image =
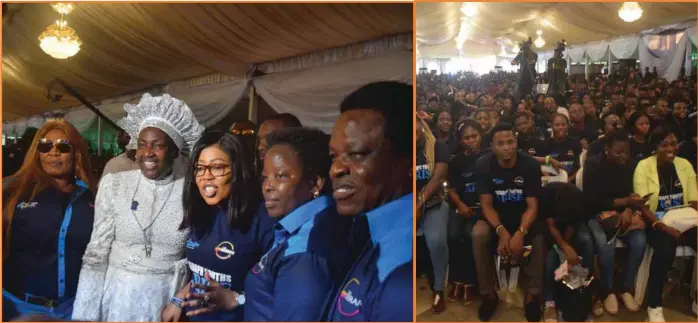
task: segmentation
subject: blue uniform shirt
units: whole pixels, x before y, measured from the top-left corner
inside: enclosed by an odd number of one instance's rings
[[[36,296],[50,299],[58,303],[66,303],[72,301],[76,292],[83,255],[91,236],[94,218],[94,195],[83,181],[76,181],[77,188],[71,193],[62,193],[52,187],[48,187],[37,195],[32,202],[22,198],[17,205],[11,227],[11,239],[8,259],[3,263],[3,294],[5,301],[11,300],[19,313],[34,312],[24,310],[22,302],[26,301],[28,296]],[[73,308],[69,305],[68,312]]]
[[[357,215],[352,232],[353,243],[362,243],[363,249],[338,287],[327,302],[326,321],[353,321],[357,322],[374,321],[412,321],[413,269],[412,271],[413,193],[384,205],[363,215]]]
[[[273,243],[273,226],[276,221],[267,214],[266,208],[262,206],[253,221],[248,231],[243,232],[238,228],[231,229],[227,217],[227,210],[220,208],[209,230],[199,238],[193,230],[187,243],[187,257],[192,275],[190,283],[208,285],[205,276],[205,271],[209,273],[211,279],[216,281],[226,288],[240,293],[244,292],[244,279],[248,272],[266,251],[270,249]],[[222,311],[189,317],[189,321],[226,321],[230,322],[243,321],[243,310],[241,306],[231,311]],[[205,291],[192,289],[190,291],[200,293]]]
[[[322,196],[299,207],[279,221],[275,228],[275,245],[254,267],[245,280],[246,299],[245,316],[246,321],[318,321],[321,316],[324,302],[335,281],[340,275],[341,262],[345,254],[352,217],[342,217],[336,213],[332,199],[327,196]]]

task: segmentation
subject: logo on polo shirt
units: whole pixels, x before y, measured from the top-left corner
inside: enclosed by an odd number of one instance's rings
[[[519,176],[515,178],[514,181],[515,184],[520,186],[524,184],[524,179],[520,176]]]
[[[344,287],[341,291],[339,297],[337,301],[338,302],[337,307],[340,314],[344,316],[351,317],[358,315],[360,312],[360,308],[363,304],[361,300],[356,297],[354,293],[358,292],[360,281],[356,278],[352,278]]]
[[[230,258],[235,254],[234,247],[232,243],[227,241],[224,241],[219,244],[215,249],[215,254],[218,258],[222,260],[226,260]]]
[[[30,203],[24,202],[17,204],[17,208],[23,210],[29,208],[35,208],[38,204],[38,202],[32,202]]]
[[[194,249],[198,248],[200,244],[199,243],[194,241],[190,239],[189,239],[186,244],[186,247],[189,249]]]
[[[493,183],[497,185],[500,185],[504,183],[504,180],[500,179],[493,179]]]

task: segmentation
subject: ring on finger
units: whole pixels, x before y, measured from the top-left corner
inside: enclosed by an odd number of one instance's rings
[[[204,299],[203,299],[205,303],[208,303],[210,299],[210,295],[206,294],[204,297]]]

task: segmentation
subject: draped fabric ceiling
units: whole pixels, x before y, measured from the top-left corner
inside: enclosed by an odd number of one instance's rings
[[[515,42],[522,42],[529,37],[536,40],[536,29],[541,29],[546,43],[544,47],[535,51],[553,50],[559,40],[565,39],[569,45],[580,45],[588,42],[635,34],[660,26],[684,21],[696,18],[697,4],[669,2],[655,3],[640,2],[644,14],[640,19],[632,23],[626,23],[618,17],[618,10],[623,3],[558,3],[552,2],[534,3],[477,2],[472,4],[477,7],[477,14],[467,20],[471,27],[468,39],[463,45],[463,57],[474,57],[499,54],[503,44],[509,54]],[[416,3],[416,27],[418,56],[425,58],[447,58],[459,56],[455,39],[460,30],[462,15],[460,2],[446,2],[442,3]]]
[[[7,121],[80,104],[67,94],[58,102],[53,103],[46,99],[46,86],[57,77],[63,79],[89,100],[99,100],[178,80],[214,73],[238,76],[244,76],[252,65],[412,31],[412,4],[193,4],[77,3],[74,11],[66,17],[69,25],[74,28],[83,42],[82,50],[74,57],[64,60],[56,60],[44,53],[38,46],[38,37],[45,28],[56,20],[59,15],[47,4],[11,4],[11,14],[3,18],[3,104],[3,120]]]

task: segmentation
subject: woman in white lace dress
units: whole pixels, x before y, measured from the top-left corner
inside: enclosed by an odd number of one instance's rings
[[[138,143],[136,156],[140,169],[132,171],[106,175],[101,181],[96,199],[95,218],[91,240],[84,255],[72,320],[101,321],[159,321],[162,308],[187,280],[187,269],[184,253],[188,230],[177,230],[183,219],[182,198],[184,169],[173,167],[174,161],[180,152],[187,153],[204,130],[185,103],[166,94],[155,98],[146,93],[138,105],[125,105],[128,116],[119,123],[132,136],[132,143]]]

